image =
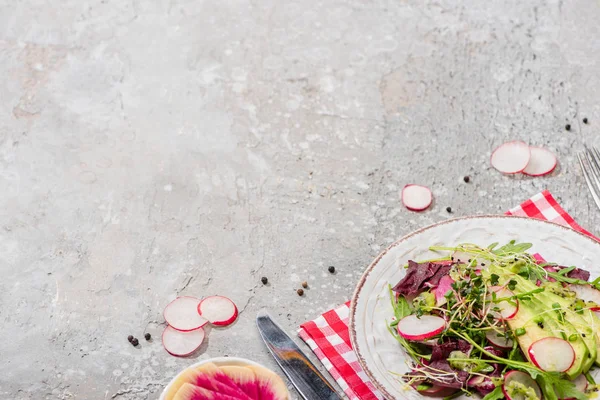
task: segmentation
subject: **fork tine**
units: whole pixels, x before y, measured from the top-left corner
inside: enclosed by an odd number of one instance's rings
[[[591,168],[590,174],[597,188],[600,189],[600,165],[596,156],[591,149],[584,145],[586,151],[584,153],[586,159]]]
[[[600,197],[596,188],[598,186],[595,186],[590,176],[590,172],[588,172],[588,168],[586,167],[584,162],[580,154],[577,155],[583,174],[591,194],[595,202],[599,209],[600,209]]]

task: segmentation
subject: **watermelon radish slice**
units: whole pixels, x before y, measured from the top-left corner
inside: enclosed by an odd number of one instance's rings
[[[237,318],[238,314],[238,310],[236,306],[229,298],[221,296],[210,296],[203,299],[197,306],[197,311],[202,317],[206,319],[212,324],[218,326],[226,326],[232,324]]]
[[[203,341],[205,336],[204,328],[200,328],[190,331],[179,331],[168,325],[163,332],[162,337],[163,345],[166,351],[175,356],[186,356],[192,353],[199,348]]]
[[[497,319],[508,320],[512,318],[517,314],[519,306],[518,300],[516,299],[510,301],[506,300],[497,302],[493,302],[493,297],[489,294],[486,299],[491,303],[489,309],[489,313]],[[496,293],[496,299],[506,298],[514,296],[513,292],[506,288],[501,286],[493,286],[489,289]],[[497,307],[501,311],[492,310]]]
[[[413,184],[408,184],[403,188],[401,197],[402,201],[406,208],[412,211],[422,211],[428,208],[432,202],[432,194],[430,189],[424,186]]]
[[[443,332],[446,326],[446,321],[440,317],[432,315],[424,315],[419,318],[415,315],[410,315],[401,319],[398,323],[397,328],[399,335],[406,339],[418,341],[431,338],[438,335]]]
[[[175,395],[183,385],[187,383],[210,390],[216,391],[223,394],[234,397],[240,400],[253,400],[245,394],[242,390],[238,388],[234,381],[222,371],[213,363],[207,363],[193,369],[189,368],[177,376],[176,380],[170,385],[169,390],[165,396],[166,400],[173,399]]]
[[[530,148],[527,144],[521,141],[513,141],[501,145],[493,151],[490,161],[492,166],[499,171],[506,174],[513,174],[521,172],[526,168],[530,160],[531,155]]]
[[[504,378],[504,382],[502,388],[503,392],[507,400],[525,400],[525,394],[519,393],[513,389],[511,383],[515,383],[520,384],[533,389],[536,395],[540,399],[542,399],[542,393],[540,388],[536,381],[528,374],[524,372],[514,370],[507,373]]]
[[[195,386],[189,383],[185,383],[174,396],[173,400],[239,400],[238,398],[214,391],[206,389],[201,387]]]
[[[552,337],[547,337],[533,342],[528,350],[528,354],[533,364],[537,367],[545,371],[552,372],[562,372],[566,371],[572,366],[575,359],[575,353],[573,348],[569,342],[560,338]]]
[[[264,399],[280,400],[287,399],[288,395],[287,387],[281,378],[273,372],[263,367],[255,365],[246,366],[255,373],[256,379],[260,393],[260,398]]]
[[[202,327],[209,322],[198,314],[198,307],[200,300],[194,297],[184,296],[175,299],[164,308],[163,315],[166,322],[175,329],[182,331],[191,331]]]
[[[569,290],[575,292],[576,296],[586,302],[592,302],[596,304],[600,307],[600,291],[588,285],[582,285],[572,284],[568,286]]]
[[[486,338],[494,347],[505,350],[512,349],[513,345],[513,340],[510,338],[505,338],[503,334],[493,330],[491,330],[486,332]]]
[[[531,156],[529,162],[526,167],[522,172],[527,175],[534,176],[542,176],[551,173],[555,168],[557,164],[557,159],[555,155],[547,149],[539,147],[530,146],[530,152]]]
[[[253,399],[258,399],[260,391],[255,372],[247,367],[241,366],[222,366],[220,368],[222,372],[226,373],[243,392],[249,397]]]

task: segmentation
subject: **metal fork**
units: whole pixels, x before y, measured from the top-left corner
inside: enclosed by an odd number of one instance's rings
[[[600,153],[596,147],[589,148],[588,146],[584,145],[585,151],[577,155],[583,174],[592,196],[597,206],[600,208]]]

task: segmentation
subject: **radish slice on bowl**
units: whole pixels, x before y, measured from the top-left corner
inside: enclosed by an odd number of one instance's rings
[[[496,318],[504,320],[508,320],[512,318],[517,314],[519,307],[519,303],[517,299],[515,299],[510,301],[506,300],[493,302],[493,298],[492,295],[487,295],[487,301],[491,302],[489,309],[489,313]],[[496,299],[508,298],[514,296],[513,292],[501,286],[493,286],[489,289],[496,294]],[[499,312],[492,309],[499,308]]]
[[[234,322],[237,318],[238,314],[238,310],[235,304],[229,298],[221,296],[209,296],[200,302],[197,307],[198,314],[205,318],[212,324],[218,326],[227,326]]]
[[[588,387],[588,382],[586,378],[583,374],[582,374],[572,381],[572,382],[575,386],[576,389],[582,392],[586,392],[585,391]]]
[[[204,328],[200,328],[190,331],[179,331],[168,325],[163,332],[162,337],[163,345],[166,351],[175,356],[186,356],[192,353],[199,348],[203,341],[205,336]]]
[[[399,335],[408,340],[415,340],[417,341],[431,338],[443,332],[446,326],[446,321],[440,317],[432,315],[424,315],[419,318],[415,315],[410,315],[401,319],[398,324],[397,328]]]
[[[432,194],[429,188],[419,185],[412,184],[408,184],[403,188],[402,193],[402,201],[406,208],[412,211],[422,211],[428,208],[432,202]]]
[[[182,331],[189,331],[197,329],[208,323],[208,320],[198,314],[198,307],[200,300],[194,297],[185,296],[181,297],[178,297],[166,306],[163,312],[163,316],[168,324],[175,329]]]
[[[435,292],[436,306],[438,307],[444,304],[446,304],[447,300],[445,296],[448,291],[452,290],[452,285],[455,281],[449,275],[445,275],[440,279],[438,287],[433,291]]]
[[[510,338],[506,338],[502,333],[495,331],[491,330],[486,332],[486,338],[494,347],[505,350],[512,349],[513,345],[513,340]]]
[[[527,166],[531,158],[530,148],[527,144],[521,141],[513,141],[501,145],[493,151],[490,161],[492,166],[499,171],[506,174],[514,174],[523,171]]]
[[[529,347],[528,352],[530,358],[533,364],[544,371],[553,372],[562,372],[566,371],[572,366],[575,359],[575,353],[573,348],[568,341],[554,337],[547,337],[536,341]]]
[[[539,399],[542,399],[542,393],[540,388],[536,381],[527,373],[519,371],[510,371],[505,375],[502,390],[505,396],[509,400],[525,400],[526,396],[517,389],[523,386],[526,388],[532,388]]]
[[[555,168],[557,164],[557,159],[555,155],[548,150],[544,148],[531,146],[530,148],[531,156],[529,162],[526,167],[522,172],[527,175],[534,176],[542,176],[551,173]]]

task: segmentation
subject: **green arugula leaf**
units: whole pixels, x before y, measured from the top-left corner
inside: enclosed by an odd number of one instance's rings
[[[398,321],[403,318],[407,316],[412,314],[411,308],[407,300],[403,296],[399,296],[396,300],[396,296],[392,289],[391,285],[389,285],[390,298],[396,319]]]
[[[497,400],[504,399],[504,394],[501,386],[497,386],[493,391],[484,396],[482,400]]]

